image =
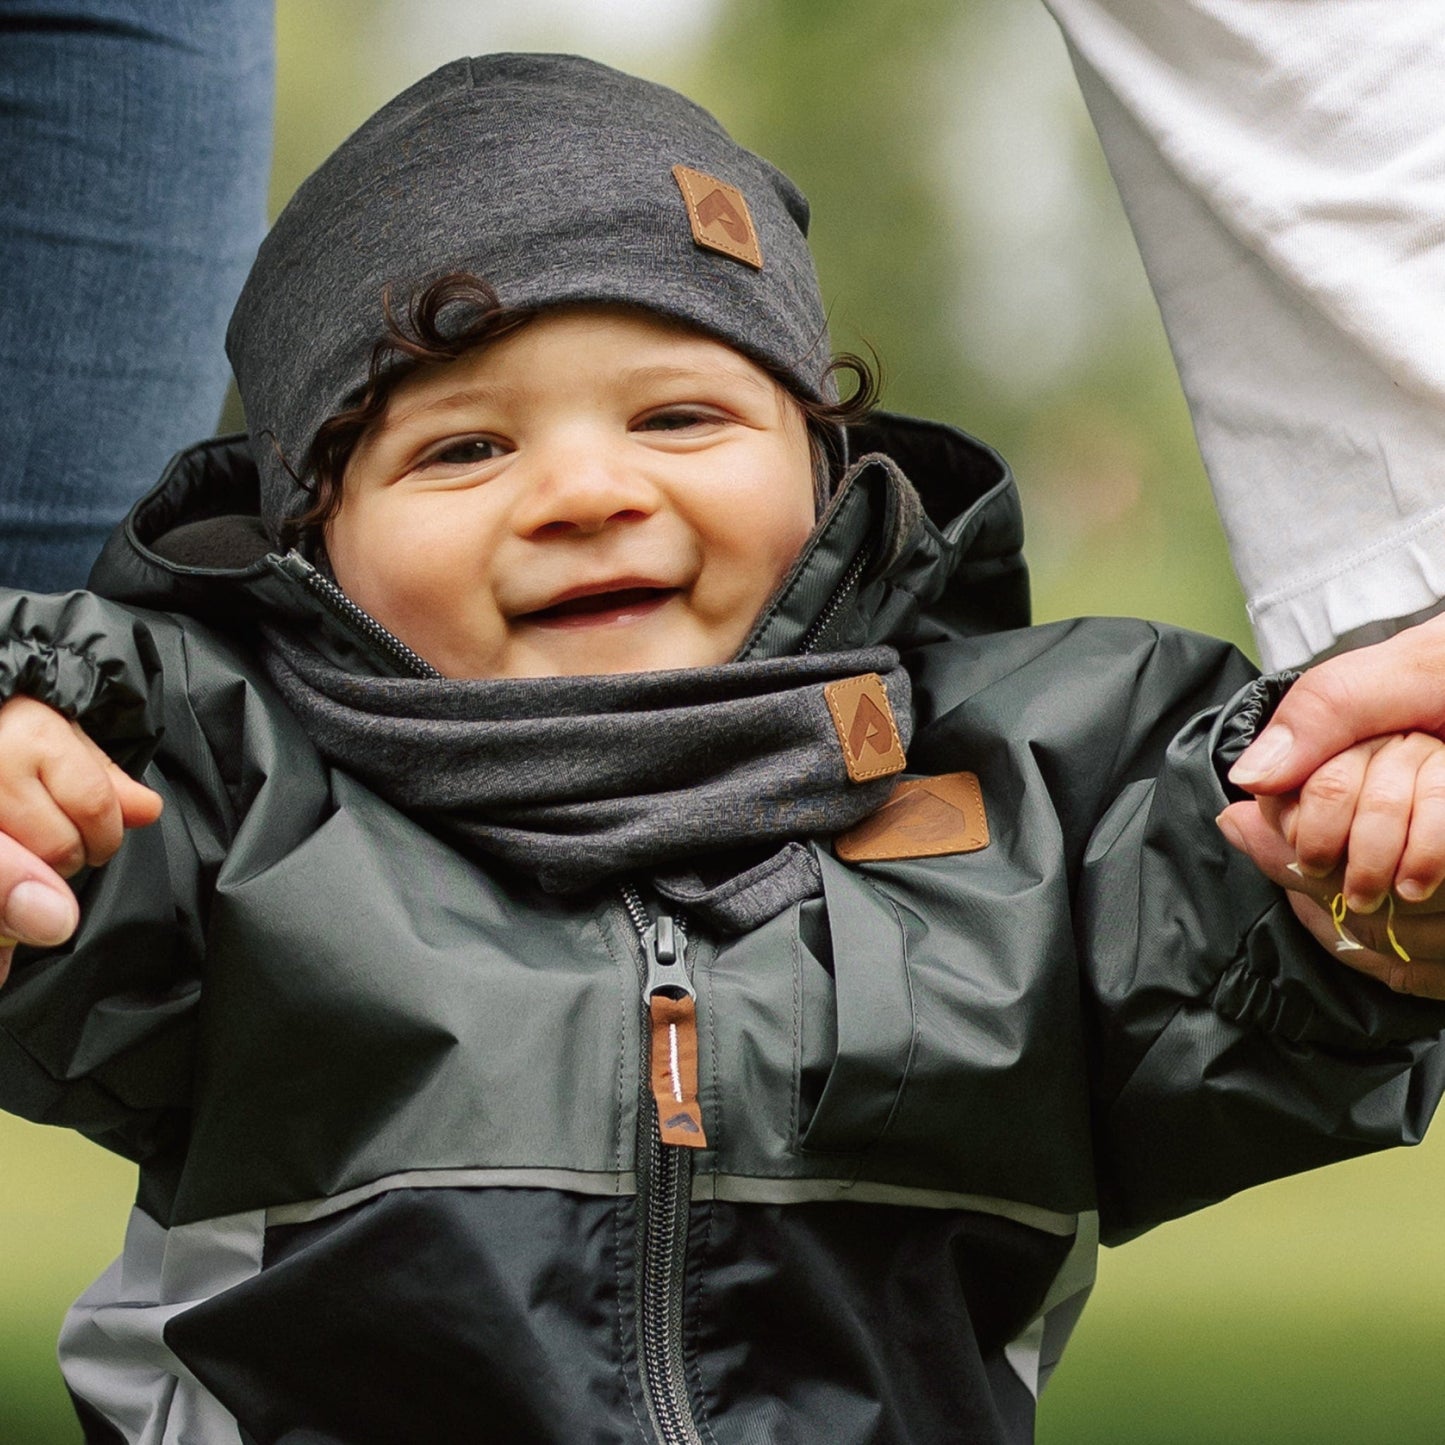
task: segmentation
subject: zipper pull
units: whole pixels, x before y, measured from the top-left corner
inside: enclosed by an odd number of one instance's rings
[[[304,581],[316,572],[316,568],[295,548],[291,548],[284,554],[280,554],[276,563],[278,569],[296,579]]]
[[[685,967],[685,935],[677,928],[673,916],[663,911],[644,934],[643,941],[647,952],[648,968],[644,989],[644,1002],[650,1004],[655,995],[665,992],[695,1000],[696,995]]]
[[[664,1144],[694,1148],[707,1147],[698,1094],[698,1041],[695,991],[684,967],[685,937],[665,911],[645,934],[648,968],[643,993],[651,1024],[651,1086],[658,1114],[660,1136]]]

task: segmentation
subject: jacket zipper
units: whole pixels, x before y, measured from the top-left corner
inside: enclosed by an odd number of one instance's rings
[[[641,1085],[637,1206],[639,1237],[638,1251],[637,1328],[640,1379],[644,1401],[661,1445],[703,1445],[687,1390],[683,1341],[683,1302],[692,1170],[690,1150],[683,1145],[664,1143],[656,1094],[651,1086],[655,1030],[644,1026],[643,1080]],[[627,884],[619,892],[643,948],[645,967],[642,995],[645,1023],[651,1017],[654,998],[695,1000],[696,995],[686,968],[683,922],[664,911],[653,924],[638,890]]]
[[[843,575],[824,609],[809,627],[797,649],[799,656],[812,653],[856,587],[869,560],[866,550],[856,556]]]
[[[703,1445],[687,1390],[683,1337],[683,1307],[692,1169],[691,1152],[685,1145],[664,1142],[656,1090],[649,1086],[658,1032],[643,1026],[644,1048],[637,1191],[639,1280],[637,1294],[639,1372],[644,1402],[661,1445]],[[685,965],[685,935],[682,917],[672,918],[663,910],[654,925],[636,888],[625,884],[619,892],[642,946],[646,967],[642,996],[645,1021],[657,996],[684,996],[695,1003],[695,993]],[[797,650],[799,654],[812,653],[857,586],[869,559],[861,553],[848,567],[824,609],[807,630]]]
[[[664,911],[652,922],[639,892],[629,884],[620,890],[625,909],[642,945],[645,963],[642,998],[645,1026],[637,1192],[639,1281],[637,1291],[637,1329],[640,1380],[644,1402],[661,1445],[704,1445],[687,1393],[683,1339],[683,1307],[692,1168],[689,1145],[665,1142],[657,1092],[652,1088],[654,1039],[659,1037],[658,1010],[686,999],[695,1049],[695,993],[686,965],[685,921]],[[329,614],[371,648],[412,676],[438,677],[434,668],[366,613],[294,549],[282,559],[284,570],[306,587]],[[805,639],[802,650],[809,650],[836,614],[864,568],[856,561]],[[686,1118],[667,1121],[673,1139],[692,1126]],[[693,1145],[706,1141],[698,1127]],[[671,1064],[676,1078],[676,1047]],[[700,1122],[694,1099],[692,1116]]]
[[[343,591],[293,548],[281,559],[283,570],[303,585],[330,615],[367,646],[410,675],[429,678],[440,677],[438,671],[347,597]]]

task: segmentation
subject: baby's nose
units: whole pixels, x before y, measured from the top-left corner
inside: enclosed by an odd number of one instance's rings
[[[573,532],[594,533],[617,523],[644,519],[658,508],[658,491],[639,470],[604,446],[557,448],[555,456],[540,458],[519,512],[519,529],[529,535]]]

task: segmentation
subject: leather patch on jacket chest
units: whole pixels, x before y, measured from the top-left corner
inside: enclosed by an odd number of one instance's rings
[[[989,844],[988,824],[977,776],[970,772],[958,772],[930,778],[905,780],[897,784],[887,803],[859,824],[834,839],[835,855],[847,862],[897,860],[978,851]]]
[[[850,780],[856,783],[883,777],[904,770],[906,760],[884,683],[877,673],[868,673],[825,685],[823,690],[844,756]]]

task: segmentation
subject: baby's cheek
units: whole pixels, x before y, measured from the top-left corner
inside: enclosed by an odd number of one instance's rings
[[[770,597],[789,574],[802,552],[814,529],[810,523],[802,526],[794,526],[790,532],[780,537],[773,549],[770,566],[767,570],[766,594]]]

